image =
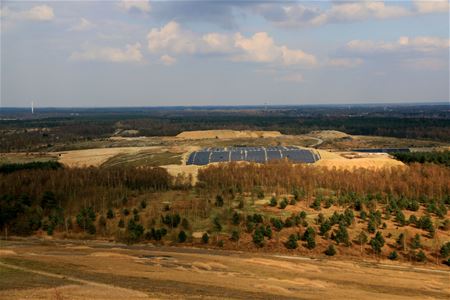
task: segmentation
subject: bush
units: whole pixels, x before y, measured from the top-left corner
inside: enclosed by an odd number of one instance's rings
[[[336,252],[334,245],[330,244],[327,248],[324,253],[328,256],[333,256],[337,253]]]
[[[253,243],[258,247],[263,247],[264,245],[264,237],[263,233],[259,230],[255,230],[254,234],[252,235]]]
[[[380,254],[381,252],[382,247],[384,246],[385,241],[380,231],[378,231],[375,236],[375,237],[371,239],[370,244],[373,250],[376,254]]]
[[[278,202],[275,196],[272,196],[272,197],[269,203],[269,206],[274,207],[276,207],[278,204]]]
[[[241,218],[240,214],[238,212],[234,212],[232,218],[232,222],[234,225],[238,225],[240,224]]]
[[[112,209],[110,207],[107,212],[107,218],[109,219],[113,219],[114,217],[114,213]]]
[[[145,200],[142,200],[140,203],[140,205],[141,209],[145,209],[147,206],[147,204]]]
[[[288,203],[289,202],[285,199],[283,199],[279,204],[279,208],[281,209],[285,209],[287,207]]]
[[[122,219],[120,219],[118,225],[119,228],[124,228],[125,226],[124,220]]]
[[[302,239],[305,241],[306,241],[306,248],[311,249],[315,248],[316,245],[315,240],[315,232],[313,228],[312,227],[308,227],[305,232]]]
[[[221,195],[217,195],[216,197],[215,204],[216,207],[222,207],[224,203],[224,200],[222,196]]]
[[[296,249],[298,246],[297,240],[297,236],[295,234],[291,234],[288,239],[288,240],[285,244],[286,248],[291,249]]]
[[[230,239],[237,242],[238,240],[239,242],[240,236],[239,231],[235,230],[233,230],[231,236],[231,238]]]
[[[209,235],[206,233],[205,232],[202,236],[202,243],[204,244],[208,244],[209,240]]]
[[[444,258],[448,258],[446,257],[450,256],[450,242],[445,242],[447,243],[443,244],[440,250],[441,257]]]
[[[186,233],[182,230],[181,230],[178,235],[178,242],[180,243],[184,243],[186,241],[187,237]]]
[[[388,259],[392,260],[396,260],[398,257],[398,255],[396,251],[395,250],[393,251],[389,254]]]
[[[414,249],[418,249],[422,247],[420,239],[420,235],[418,234],[417,233],[411,241],[411,248]]]
[[[416,260],[419,262],[425,262],[427,258],[426,257],[425,253],[421,250],[417,253],[416,258]]]

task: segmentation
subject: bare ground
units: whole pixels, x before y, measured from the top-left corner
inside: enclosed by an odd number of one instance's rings
[[[190,248],[156,247],[149,245],[128,246],[94,241],[80,243],[82,247],[75,241],[43,241],[32,239],[17,241],[2,241],[2,249],[13,251],[0,257],[0,267],[10,272],[20,272],[22,280],[37,275],[58,280],[54,283],[47,281],[44,286],[16,287],[8,285],[5,277],[0,277],[0,299],[21,299],[25,298],[42,299],[146,299],[154,298],[167,299],[245,299],[371,299],[449,299],[450,289],[448,282],[450,272],[444,269],[422,268],[400,263],[393,264],[358,261],[343,261],[332,259],[310,259],[306,257],[273,255]]]

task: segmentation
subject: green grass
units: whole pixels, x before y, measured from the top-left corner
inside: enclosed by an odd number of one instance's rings
[[[132,154],[119,154],[109,159],[104,163],[103,162],[102,167],[127,166],[133,167],[146,166],[158,166],[174,164],[181,164],[181,153],[169,153],[171,152],[156,153],[145,151],[140,152]]]

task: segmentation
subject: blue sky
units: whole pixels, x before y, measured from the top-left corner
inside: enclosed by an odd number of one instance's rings
[[[221,105],[302,104],[449,101],[449,0],[429,1],[359,1],[355,2],[323,1],[260,2],[256,1],[128,1],[31,1],[1,1],[1,106],[28,106],[32,100],[39,106],[149,106],[172,105]]]

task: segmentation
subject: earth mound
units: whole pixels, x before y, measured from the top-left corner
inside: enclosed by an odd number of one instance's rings
[[[224,139],[245,138],[269,138],[278,137],[282,135],[279,131],[247,131],[249,130],[244,131],[226,130],[207,130],[203,131],[185,131],[181,133],[176,136],[177,138],[190,139]]]

